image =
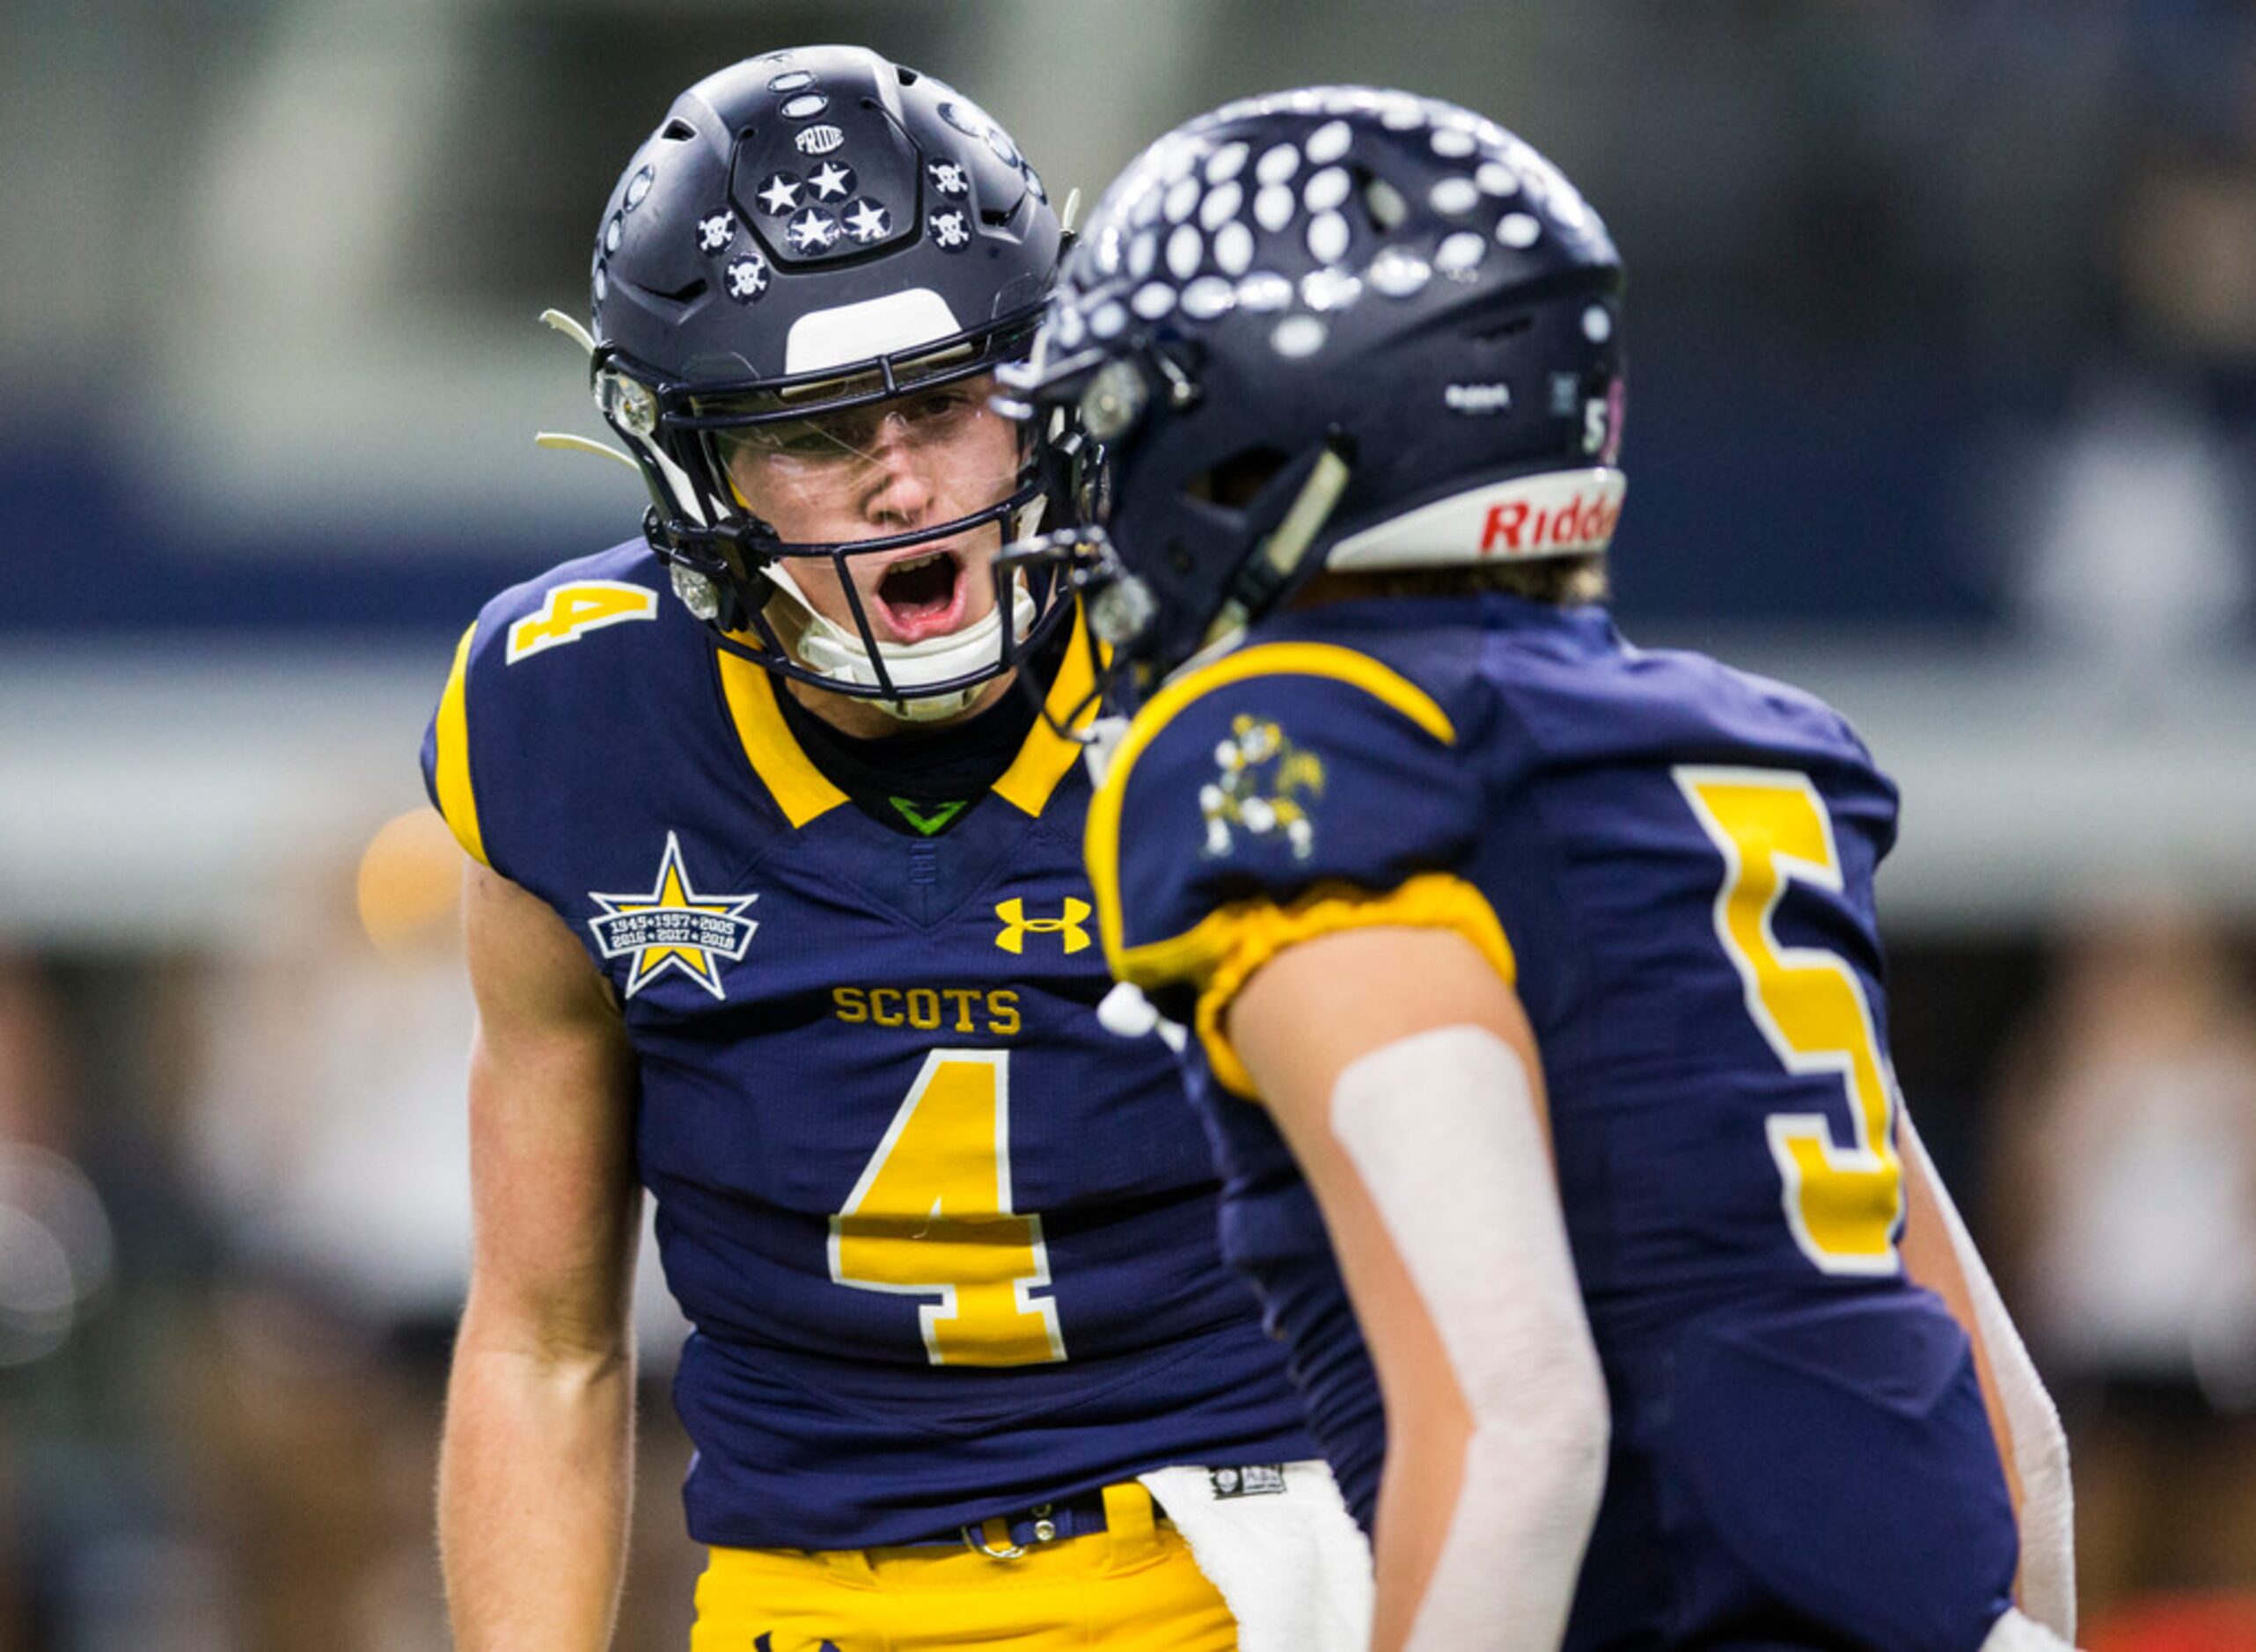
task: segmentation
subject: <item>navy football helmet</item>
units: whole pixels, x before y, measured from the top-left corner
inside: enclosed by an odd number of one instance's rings
[[[1343,572],[1469,565],[1602,551],[1610,539],[1625,484],[1615,464],[1622,427],[1621,264],[1604,226],[1556,167],[1497,123],[1447,103],[1397,91],[1325,86],[1239,101],[1188,123],[1151,146],[1109,187],[1065,264],[1029,363],[1003,375],[1024,419],[1065,418],[1075,428],[1086,526],[1013,547],[1007,567],[1071,566],[1134,697],[1201,652],[1224,645],[1322,568]]]
[[[857,47],[826,46],[776,52],[724,69],[685,91],[626,168],[604,210],[593,261],[593,384],[598,406],[643,473],[653,499],[644,530],[680,596],[724,646],[775,670],[922,719],[953,712],[1066,610],[1040,571],[1016,580],[990,617],[964,625],[967,545],[1030,532],[1045,497],[1036,442],[991,411],[985,376],[1025,355],[1053,276],[1062,231],[1041,181],[1002,128],[949,86]],[[850,625],[820,615],[803,588],[828,566],[844,596]],[[924,466],[913,484],[890,484],[882,449],[914,446]],[[876,585],[881,566],[885,588],[905,592],[897,613]]]

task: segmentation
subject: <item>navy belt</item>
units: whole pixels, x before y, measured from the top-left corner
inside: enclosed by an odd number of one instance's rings
[[[966,1524],[951,1537],[929,1541],[960,1543],[971,1549],[997,1559],[1013,1559],[1030,1549],[1058,1541],[1103,1531],[1106,1524],[1102,1492],[1100,1488],[1051,1502],[1037,1503],[1014,1513]]]

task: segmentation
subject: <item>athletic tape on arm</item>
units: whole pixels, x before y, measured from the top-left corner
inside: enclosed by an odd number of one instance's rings
[[[1331,1100],[1331,1127],[1359,1175],[1438,1331],[1475,1423],[1457,1507],[1413,1626],[1412,1648],[1555,1646],[1563,1632],[1603,1487],[1608,1426],[1608,1398],[1574,1272],[1551,1166],[1525,1064],[1508,1044],[1483,1028],[1454,1026],[1405,1038],[1360,1058],[1340,1073]]]
[[[1940,1211],[1967,1286],[2011,1436],[2011,1449],[2024,1496],[2020,1514],[2022,1611],[2068,1642],[2074,1640],[2076,1611],[2072,1497],[2066,1438],[2055,1407],[1955,1206],[1936,1172],[1908,1115],[1901,1122],[1901,1149],[1927,1181]]]
[[[2008,1611],[1996,1621],[1978,1652],[2077,1652],[2069,1642],[2017,1609]]]

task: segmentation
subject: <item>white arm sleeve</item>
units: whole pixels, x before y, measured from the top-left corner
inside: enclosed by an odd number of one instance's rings
[[[1933,1167],[1907,1113],[1900,1122],[1901,1145],[1906,1159],[1918,1167],[1932,1190],[1967,1283],[2011,1437],[2007,1443],[2022,1489],[2020,1607],[2026,1616],[2072,1644],[2076,1619],[2072,1501],[2067,1441],[2056,1409],[1951,1197]]]
[[[1604,1483],[1609,1424],[1608,1396],[1573,1268],[1550,1161],[1524,1063],[1509,1045],[1484,1029],[1456,1026],[1408,1037],[1358,1059],[1340,1073],[1331,1100],[1331,1129],[1356,1168],[1439,1335],[1474,1424],[1456,1509],[1415,1620],[1410,1645],[1418,1652],[1556,1647],[1563,1633]]]

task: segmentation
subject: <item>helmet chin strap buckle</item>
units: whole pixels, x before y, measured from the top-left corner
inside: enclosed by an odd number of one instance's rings
[[[669,564],[671,588],[675,595],[695,617],[703,621],[716,621],[721,616],[721,601],[720,589],[710,577],[678,563]]]

